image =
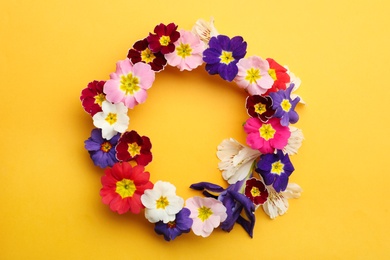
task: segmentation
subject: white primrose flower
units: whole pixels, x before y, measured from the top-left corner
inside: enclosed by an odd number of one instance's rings
[[[184,202],[183,198],[176,195],[176,187],[169,182],[157,181],[154,185],[153,189],[145,190],[144,194],[141,197],[142,204],[145,206],[145,216],[151,223],[155,223],[159,221],[163,221],[165,223],[175,220],[175,215],[183,208]]]
[[[297,184],[293,183],[289,183],[287,186],[286,190],[278,193],[275,190],[272,186],[267,186],[268,191],[269,195],[267,201],[262,205],[263,209],[268,216],[272,219],[276,218],[277,216],[285,214],[288,209],[289,206],[288,199],[295,198],[299,198],[301,194],[302,190],[300,186]]]
[[[210,22],[208,22],[202,19],[197,20],[195,24],[192,29],[192,32],[197,35],[199,36],[199,37],[205,44],[207,47],[211,37],[219,35],[219,34],[214,26],[214,20],[211,16]]]
[[[102,129],[102,137],[108,140],[112,138],[115,134],[124,132],[127,130],[130,118],[127,115],[128,108],[122,103],[113,104],[105,100],[102,104],[102,112],[96,113],[93,117],[93,123],[95,127]]]
[[[288,140],[287,144],[283,149],[283,151],[285,154],[292,155],[297,153],[299,148],[300,148],[304,139],[304,137],[302,131],[302,130],[292,126],[289,126],[289,127],[291,134]]]
[[[254,150],[246,146],[241,144],[231,137],[230,139],[224,139],[218,147],[217,156],[221,161],[218,166],[222,173],[223,178],[228,181],[229,184],[233,184],[246,178],[250,172],[253,163],[261,154],[258,150]]]

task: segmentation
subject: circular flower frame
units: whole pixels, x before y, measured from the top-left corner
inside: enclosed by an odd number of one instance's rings
[[[155,225],[155,233],[162,235],[167,242],[191,230],[195,235],[207,237],[218,227],[225,231],[230,232],[236,223],[240,224],[252,238],[255,221],[255,211],[261,206],[266,214],[272,219],[284,214],[288,208],[288,198],[299,198],[302,190],[299,185],[289,182],[289,177],[295,170],[288,156],[295,155],[303,142],[303,135],[301,130],[290,125],[296,123],[299,117],[295,109],[298,103],[303,103],[300,97],[293,93],[300,85],[300,80],[286,67],[282,66],[272,59],[263,59],[257,56],[245,57],[247,44],[241,36],[230,37],[219,34],[211,21],[198,20],[191,31],[181,30],[174,23],[157,25],[153,32],[143,39],[136,42],[129,50],[126,59],[117,62],[116,71],[110,74],[110,79],[103,81],[91,81],[81,93],[80,100],[85,111],[92,116],[94,127],[90,136],[85,142],[85,147],[95,165],[105,169],[101,182],[103,186],[100,191],[103,203],[109,206],[111,210],[121,214],[128,212],[136,214],[144,212],[146,219]],[[217,146],[217,156],[220,160],[218,167],[229,185],[225,188],[209,182],[193,183],[190,188],[201,191],[204,196],[195,196],[185,200],[176,194],[176,187],[172,184],[164,181],[150,182],[150,174],[145,167],[152,161],[151,142],[148,137],[139,135],[135,130],[128,131],[129,121],[128,110],[146,101],[148,91],[154,83],[156,73],[163,71],[166,66],[175,66],[181,71],[186,70],[190,71],[205,63],[205,70],[211,75],[218,75],[226,81],[234,82],[249,94],[245,104],[249,117],[244,124],[244,130],[247,134],[247,147],[232,138],[224,140]]]

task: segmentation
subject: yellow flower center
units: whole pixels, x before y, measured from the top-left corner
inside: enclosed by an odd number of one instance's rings
[[[263,124],[259,130],[260,134],[261,137],[268,141],[268,140],[273,138],[276,131],[271,125],[272,124]]]
[[[128,144],[128,151],[130,155],[130,156],[134,157],[140,154],[141,146],[140,146],[136,143],[135,142],[131,144]]]
[[[282,109],[286,112],[289,112],[292,105],[291,104],[288,99],[283,99],[282,103],[281,101],[281,105]]]
[[[191,56],[192,50],[189,44],[185,44],[181,43],[180,46],[179,46],[176,48],[178,56],[181,56],[183,59],[188,56]]]
[[[255,111],[256,113],[261,115],[262,114],[265,112],[266,112],[266,105],[261,103],[256,103],[258,104],[254,105]]]
[[[164,36],[160,37],[159,41],[161,46],[167,46],[170,42],[170,37],[168,36]]]
[[[212,208],[210,208],[203,206],[202,207],[198,209],[198,218],[200,218],[202,222],[203,222],[209,218],[213,213],[211,209]]]
[[[94,99],[94,103],[99,105],[100,107],[102,106],[102,102],[105,101],[105,95],[103,93],[99,93],[101,94],[96,94],[98,95],[94,96],[95,101]]]
[[[109,113],[106,117],[105,120],[111,125],[115,123],[116,123],[117,119],[117,114],[113,113]]]
[[[138,77],[133,76],[133,75],[134,74],[130,73],[126,76],[122,75],[121,78],[121,82],[120,89],[125,92],[125,95],[134,95],[134,93],[140,90],[139,81]]]
[[[152,61],[156,58],[155,56],[149,48],[144,49],[146,50],[141,51],[141,58],[143,62],[147,63],[154,62]]]
[[[246,74],[245,80],[249,81],[250,84],[254,83],[259,79],[261,78],[260,71],[259,69],[252,68],[248,70],[247,71],[247,76]]]
[[[169,205],[169,202],[166,197],[162,196],[157,200],[156,201],[156,208],[158,209],[162,208],[160,209],[165,209],[165,207]]]
[[[234,59],[232,55],[232,52],[224,51],[222,51],[222,53],[220,57],[221,62],[225,64],[229,64],[230,62],[234,61]]]
[[[272,163],[271,172],[271,173],[280,175],[280,174],[284,172],[284,165],[279,159],[279,161]]]
[[[251,191],[251,195],[254,197],[261,195],[260,194],[260,190],[256,187],[252,187],[250,193]]]
[[[276,73],[275,69],[270,69],[269,68],[268,73],[275,82],[277,79]]]
[[[101,150],[106,153],[110,151],[112,147],[112,146],[108,141],[101,144]]]
[[[117,182],[116,185],[116,193],[117,193],[121,196],[122,200],[123,198],[132,197],[135,191],[136,191],[136,187],[133,181],[129,179],[122,179],[122,180]]]

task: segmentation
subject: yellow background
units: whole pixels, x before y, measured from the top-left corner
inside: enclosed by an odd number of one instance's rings
[[[228,259],[249,257],[257,259],[280,259],[286,257],[297,259],[385,259],[390,257],[389,240],[389,119],[388,101],[390,95],[388,78],[390,59],[389,44],[390,6],[387,0],[328,1],[262,1],[139,1],[17,0],[0,2],[0,86],[1,92],[0,121],[0,187],[1,193],[0,216],[0,259],[7,259]],[[198,18],[209,19],[210,15],[215,18],[218,31],[229,36],[242,35],[248,44],[248,55],[271,57],[288,67],[303,80],[299,93],[308,104],[297,108],[301,118],[297,125],[305,133],[305,140],[298,154],[292,157],[296,170],[289,180],[300,184],[304,190],[300,200],[291,200],[287,214],[272,221],[260,210],[256,212],[257,221],[252,240],[238,224],[229,234],[218,230],[205,240],[190,233],[168,243],[154,233],[153,228],[142,215],[117,215],[102,203],[99,195],[101,170],[94,166],[83,146],[93,127],[91,117],[84,112],[79,101],[80,92],[92,79],[106,80],[115,69],[116,60],[124,59],[133,42],[144,37],[160,22],[174,22],[184,29],[190,29]],[[241,125],[247,118],[244,107],[245,95],[234,83],[227,83],[215,76],[210,76],[201,68],[191,72],[180,72],[175,68],[169,68],[158,75],[146,102],[130,112],[130,128],[150,137],[153,145],[154,160],[147,168],[151,173],[153,182],[161,179],[174,183],[180,195],[186,198],[200,194],[187,188],[192,182],[207,181],[225,185],[217,168],[216,147],[224,138],[233,137],[244,143],[245,135]]]

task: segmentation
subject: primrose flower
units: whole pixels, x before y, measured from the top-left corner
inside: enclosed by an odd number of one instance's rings
[[[133,65],[139,62],[142,62],[150,65],[152,70],[157,72],[162,70],[165,66],[167,62],[163,54],[160,52],[153,53],[149,48],[149,44],[146,37],[145,39],[144,39],[139,41],[138,41],[133,45],[132,49],[129,50],[127,56],[131,61]]]
[[[252,238],[253,236],[253,231],[255,223],[255,214],[254,216],[255,207],[251,200],[243,194],[241,193],[244,182],[244,180],[231,185],[226,189],[223,188],[218,185],[206,182],[202,182],[190,185],[190,188],[197,190],[202,191],[205,196],[217,199],[222,202],[226,209],[227,216],[226,220],[222,222],[221,227],[222,230],[229,232],[233,229],[235,223],[239,223]],[[245,217],[241,216],[243,211],[245,213]],[[217,193],[219,195],[214,195]]]
[[[93,123],[95,127],[102,129],[102,137],[109,140],[116,134],[125,132],[128,126],[130,118],[127,115],[127,109],[123,103],[111,104],[110,102],[104,101],[102,104],[102,112],[96,113],[93,117]]]
[[[288,209],[289,206],[288,199],[295,198],[299,198],[301,194],[302,190],[300,186],[297,184],[293,183],[289,183],[287,186],[286,190],[282,192],[276,192],[274,188],[271,186],[267,186],[267,188],[269,195],[267,200],[262,206],[265,213],[272,219],[276,218],[277,216],[285,214]]]
[[[135,214],[138,214],[144,207],[141,202],[141,196],[146,189],[150,189],[154,186],[149,180],[150,176],[149,172],[144,172],[144,166],[140,165],[137,165],[133,167],[127,162],[113,164],[114,166],[105,170],[105,175],[101,179],[103,187],[100,191],[100,195],[102,196],[102,200],[104,204],[109,205],[111,210],[122,214],[130,211]]]
[[[280,90],[277,92],[270,93],[270,95],[273,101],[273,108],[277,112],[275,112],[274,116],[278,118],[282,118],[280,122],[282,126],[288,126],[290,122],[291,123],[295,123],[298,121],[299,117],[298,113],[294,110],[299,101],[299,97],[298,97],[293,100],[290,97],[294,84],[291,84],[289,88],[286,89],[288,90]]]
[[[152,70],[150,65],[145,63],[140,62],[132,65],[129,59],[124,60],[117,62],[116,72],[110,74],[110,79],[105,84],[103,89],[106,94],[106,99],[112,103],[116,103],[123,102],[125,106],[131,109],[138,104],[142,103],[146,100],[147,96],[146,90],[150,88],[155,79],[155,72]]]
[[[216,227],[217,227],[227,218],[226,209],[224,205],[219,201],[213,198],[192,197],[186,200],[186,206],[191,212],[190,216],[193,220],[192,230],[196,235],[204,237],[208,237]]]
[[[101,129],[93,129],[91,133],[91,137],[87,139],[84,143],[85,143],[85,147],[88,151],[92,160],[96,166],[98,166],[102,168],[111,167],[118,161],[115,155],[115,148],[119,139],[120,135],[119,133],[115,135],[109,140],[103,138]]]
[[[282,126],[278,118],[273,118],[269,119],[267,123],[262,122],[259,118],[249,118],[246,122],[244,126],[244,131],[248,134],[246,140],[248,145],[253,149],[258,149],[262,154],[273,153],[275,149],[283,149],[287,144],[289,138],[291,134],[288,127]]]
[[[252,164],[261,154],[258,150],[254,150],[248,147],[241,144],[231,137],[230,139],[223,140],[221,144],[217,148],[217,157],[222,161],[217,165],[222,172],[223,178],[228,181],[229,184],[233,184],[238,181],[242,180],[251,174]]]
[[[287,72],[287,69],[279,64],[274,60],[270,58],[267,58],[268,63],[270,68],[268,72],[274,81],[274,82],[271,88],[267,90],[266,95],[267,95],[272,92],[276,92],[279,90],[285,90],[286,88],[286,84],[290,83],[290,78]]]
[[[207,47],[210,40],[211,37],[216,36],[219,34],[216,29],[214,25],[214,19],[212,18],[211,17],[210,22],[206,22],[205,20],[201,19],[197,20],[195,24],[192,29],[192,32],[200,37],[200,38],[204,43]]]
[[[174,220],[167,223],[165,223],[162,221],[155,223],[155,227],[154,229],[157,234],[163,235],[165,240],[167,241],[174,240],[178,235],[179,237],[182,233],[186,233],[190,232],[193,221],[189,216],[190,216],[190,210],[186,208],[182,208],[176,215]]]
[[[175,49],[174,42],[175,42],[179,39],[180,35],[180,34],[177,30],[177,26],[173,23],[171,23],[167,25],[165,25],[161,23],[161,24],[156,26],[154,30],[155,35],[150,33],[147,39],[149,43],[149,47],[154,53],[159,52],[160,52],[165,55],[166,54],[173,52]]]
[[[81,99],[84,110],[92,116],[96,114],[98,112],[102,111],[102,102],[106,100],[105,98],[105,94],[103,92],[103,87],[105,83],[105,81],[93,81],[88,84],[86,88],[82,90],[80,98]]]
[[[146,190],[144,194],[141,196],[141,200],[145,208],[145,216],[151,223],[155,223],[162,220],[164,224],[175,220],[175,215],[183,208],[184,200],[180,197],[176,195],[176,187],[169,182],[157,181],[152,189]]]
[[[194,69],[203,63],[203,56],[204,44],[200,41],[199,37],[188,31],[180,30],[180,38],[174,43],[175,47],[175,51],[165,55],[169,65],[178,67],[181,71],[186,70],[190,71]]]
[[[240,88],[244,89],[251,95],[260,95],[264,94],[267,90],[271,88],[274,82],[273,78],[269,75],[269,63],[261,58],[256,56],[250,56],[252,57],[240,59],[237,65],[238,69],[238,73],[234,80]]]
[[[235,78],[238,72],[237,64],[239,60],[245,56],[246,52],[247,44],[241,36],[236,36],[231,39],[227,36],[223,35],[219,35],[211,38],[209,44],[209,48],[203,52],[203,60],[207,63],[206,68],[207,72],[211,75],[219,74],[224,80],[231,81]]]
[[[268,192],[263,182],[255,178],[251,178],[246,181],[245,185],[245,195],[257,206],[264,204],[265,200],[266,202],[268,197]]]
[[[285,154],[292,155],[297,153],[299,148],[301,147],[302,142],[304,138],[302,131],[302,130],[295,127],[289,126],[290,132],[291,134],[288,140],[288,141],[287,145],[283,148],[283,151]]]
[[[294,168],[287,154],[285,155],[280,149],[274,154],[265,154],[261,156],[257,164],[256,172],[258,172],[262,177],[266,185],[272,185],[276,192],[284,191],[286,189],[288,182],[290,176],[294,170]]]
[[[274,115],[275,111],[272,107],[272,99],[268,96],[252,95],[254,96],[248,96],[246,100],[246,106],[248,114],[252,117],[255,117],[259,118],[262,122],[266,122]]]
[[[117,156],[118,160],[123,161],[130,161],[135,160],[138,164],[146,166],[148,164],[152,161],[151,144],[149,137],[143,136],[141,137],[136,131],[132,130],[132,131],[124,133],[120,138],[116,147]]]

